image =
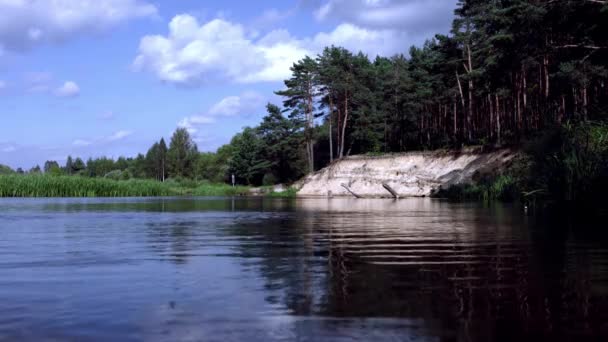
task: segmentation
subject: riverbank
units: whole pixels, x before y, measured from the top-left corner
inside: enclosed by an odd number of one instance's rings
[[[104,178],[94,178],[75,176],[28,175],[0,175],[0,197],[145,197],[168,196],[239,196],[248,194],[250,187],[244,186],[233,187],[229,185],[194,181],[180,182],[174,181],[160,182],[152,180],[115,180]]]
[[[310,175],[295,184],[300,196],[318,197],[349,196],[372,197],[425,197],[429,196],[461,201],[485,201],[489,200],[520,201],[532,206],[536,204],[563,203],[584,208],[602,208],[603,198],[608,191],[608,124],[601,122],[588,122],[575,125],[567,124],[550,128],[510,149],[485,149],[481,147],[470,147],[459,150],[442,150],[373,156],[352,156],[336,161],[329,166]]]
[[[311,197],[356,196],[372,198],[395,197],[423,197],[432,196],[443,189],[447,189],[455,185],[466,184],[474,184],[482,175],[497,173],[506,168],[517,155],[516,151],[509,149],[499,149],[491,151],[485,151],[481,148],[467,148],[460,150],[442,150],[423,152],[413,152],[398,154],[390,154],[379,156],[352,156],[337,161],[329,166],[310,175],[297,183],[298,195]]]

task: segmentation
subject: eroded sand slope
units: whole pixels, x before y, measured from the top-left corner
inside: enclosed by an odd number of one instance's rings
[[[459,151],[414,152],[376,157],[364,156],[352,156],[335,162],[331,165],[304,178],[295,185],[299,189],[298,196],[352,196],[342,185],[343,184],[357,194],[364,197],[391,197],[391,195],[381,184],[387,184],[397,192],[400,197],[428,196],[440,188],[455,184],[470,183],[479,173],[494,172],[503,168],[510,162],[515,155],[513,151],[506,149],[489,152],[480,152],[473,149]]]

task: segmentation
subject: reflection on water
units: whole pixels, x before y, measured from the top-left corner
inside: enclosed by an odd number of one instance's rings
[[[509,341],[513,340],[592,341],[608,339],[608,249],[605,237],[575,234],[584,228],[564,220],[542,221],[524,215],[519,208],[499,205],[488,207],[472,204],[455,204],[428,199],[382,200],[320,199],[284,200],[212,198],[168,198],[160,199],[0,199],[0,340],[114,340],[189,341],[274,340]]]

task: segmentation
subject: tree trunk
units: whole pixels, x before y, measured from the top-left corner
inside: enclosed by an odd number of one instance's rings
[[[310,173],[314,172],[314,155],[313,134],[314,123],[313,104],[313,93],[312,95],[313,89],[311,83],[309,79],[308,85],[307,111],[307,141],[309,153],[309,169]]]
[[[454,101],[453,108],[453,132],[455,139],[457,136],[457,103],[458,102]]]
[[[458,72],[456,72],[456,77],[462,105],[463,111],[463,115],[466,116],[465,111],[466,109],[465,100],[462,88],[462,84],[461,84]],[[464,131],[463,138],[466,133],[467,128],[466,127],[466,120],[463,120]]]
[[[467,44],[468,64],[469,82],[468,80],[469,90],[468,88],[469,105],[467,122],[468,126],[468,137],[469,141],[472,141],[472,127],[471,122],[473,115],[473,106],[474,108],[473,97],[474,85],[472,77],[473,68],[472,67],[472,59],[470,45]]]
[[[329,137],[329,147],[330,163],[333,162],[333,133],[332,126],[333,102],[330,98],[330,102],[329,123],[329,133],[328,131]]]
[[[549,61],[548,60],[548,56],[545,55],[543,59],[543,71],[545,80],[544,89],[544,93],[545,99],[549,99],[550,89],[550,84],[548,68]]]
[[[348,92],[349,91],[345,92],[344,109],[344,117],[342,125],[341,139],[340,148],[339,158],[341,159],[344,155],[345,134],[348,118]]]
[[[497,144],[500,145],[501,145],[501,128],[500,115],[499,98],[497,93],[495,96],[495,101],[496,107],[495,105],[496,111],[496,126],[497,140]]]
[[[489,117],[489,127],[488,131],[489,133],[489,137],[492,138],[493,136],[493,128],[492,130],[493,124],[493,120],[494,122],[493,116],[494,118],[493,102],[491,96],[492,95],[488,93],[487,99],[488,97],[489,112],[490,116]]]
[[[587,108],[588,104],[588,95],[587,86],[585,85],[582,90],[583,112],[583,120],[586,121],[587,121],[588,117],[588,112]]]

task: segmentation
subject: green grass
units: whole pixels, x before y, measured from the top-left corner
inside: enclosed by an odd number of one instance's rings
[[[161,183],[150,180],[135,180],[119,181],[101,178],[89,178],[77,176],[24,175],[0,175],[0,197],[132,197],[155,196],[163,196],[178,195],[179,191]]]
[[[446,189],[442,189],[433,196],[454,200],[463,201],[490,201],[494,200],[509,201],[518,199],[519,193],[515,179],[510,175],[500,175],[488,181],[470,184],[462,184],[454,185]]]
[[[152,180],[114,180],[103,178],[93,178],[74,176],[28,175],[0,175],[0,197],[143,197],[188,195],[199,196],[226,196],[247,195],[249,187],[239,186],[235,187],[225,184],[214,184],[203,182],[193,182],[183,183],[172,181],[163,183]]]
[[[282,192],[276,192],[272,191],[266,194],[265,196],[273,198],[295,198],[297,194],[297,190],[294,188],[291,187]]]
[[[227,184],[220,184],[204,183],[199,185],[193,189],[191,194],[195,196],[238,196],[247,195],[250,188],[246,186],[239,186],[233,187]]]

